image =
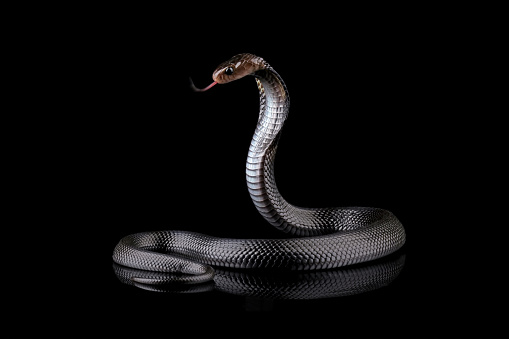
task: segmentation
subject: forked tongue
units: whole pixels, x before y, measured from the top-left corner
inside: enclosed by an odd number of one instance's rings
[[[218,83],[215,81],[213,82],[208,86],[202,89],[197,88],[194,84],[191,78],[189,78],[190,84],[191,89],[196,92],[203,92],[208,90],[214,86]]]

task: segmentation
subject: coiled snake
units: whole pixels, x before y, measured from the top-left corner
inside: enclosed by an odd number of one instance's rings
[[[193,88],[198,91],[205,91],[217,84],[227,83],[249,75],[254,76],[259,89],[260,107],[258,122],[249,148],[246,166],[246,177],[248,189],[253,202],[260,214],[274,227],[296,237],[283,239],[241,239],[219,238],[193,232],[172,230],[138,233],[126,236],[120,240],[113,253],[113,260],[118,264],[137,269],[169,273],[158,278],[132,277],[137,283],[162,284],[171,282],[188,283],[199,283],[211,280],[214,276],[213,266],[244,269],[261,268],[284,270],[314,270],[329,269],[374,260],[394,252],[404,245],[406,237],[403,226],[391,212],[379,208],[361,207],[305,208],[292,205],[281,196],[276,185],[274,173],[274,162],[280,133],[289,112],[289,93],[281,77],[263,58],[245,53],[236,55],[229,60],[219,65],[213,73],[213,83],[204,89]]]

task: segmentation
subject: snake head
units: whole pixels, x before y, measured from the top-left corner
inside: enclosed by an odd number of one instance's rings
[[[200,89],[195,86],[191,78],[189,79],[191,89],[196,92],[203,92],[208,90],[217,84],[222,84],[230,82],[251,74],[261,69],[264,69],[270,67],[262,58],[248,53],[241,54],[238,54],[218,66],[213,73],[213,80],[215,81],[205,88]]]
[[[213,73],[213,80],[218,83],[221,84],[227,83],[241,78],[247,75],[249,75],[261,69],[265,68],[265,63],[263,59],[259,57],[252,54],[246,53],[234,55],[231,59],[222,63],[217,67]]]

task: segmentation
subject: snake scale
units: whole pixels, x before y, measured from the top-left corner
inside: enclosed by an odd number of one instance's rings
[[[216,85],[230,82],[248,75],[254,76],[259,90],[260,108],[258,122],[249,149],[246,164],[246,179],[249,193],[257,210],[271,225],[293,237],[282,239],[247,239],[219,238],[195,232],[172,230],[136,233],[123,237],[113,251],[113,261],[118,264],[136,269],[169,273],[155,278],[131,276],[132,281],[143,284],[188,283],[201,283],[214,279],[214,266],[243,269],[262,268],[284,270],[320,270],[340,267],[377,259],[394,252],[404,245],[406,237],[402,223],[390,212],[381,208],[361,207],[306,208],[295,206],[286,201],[279,192],[275,181],[274,166],[277,147],[283,125],[289,113],[290,100],[287,88],[280,75],[262,58],[252,54],[244,53],[233,56],[230,60],[220,64],[213,73],[213,83],[204,89],[198,89],[191,84],[196,91],[205,91]]]

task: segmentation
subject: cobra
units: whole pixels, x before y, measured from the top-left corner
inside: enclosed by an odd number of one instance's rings
[[[249,148],[246,164],[246,178],[249,194],[256,208],[268,223],[291,236],[279,239],[250,239],[220,238],[194,232],[174,230],[136,233],[123,237],[113,251],[113,261],[121,265],[137,269],[167,273],[156,278],[132,277],[135,282],[148,284],[183,283],[201,283],[214,279],[214,266],[239,269],[318,270],[331,269],[378,259],[396,251],[404,245],[406,238],[404,227],[394,214],[382,208],[361,207],[304,208],[293,205],[282,197],[275,182],[274,162],[282,127],[289,114],[290,100],[287,88],[280,75],[262,58],[252,54],[237,54],[218,66],[213,73],[213,82],[205,89],[197,89],[191,81],[192,88],[197,91],[205,91],[218,84],[224,84],[249,76],[254,76],[258,87],[260,100],[258,121]]]

